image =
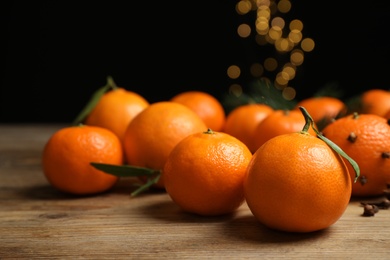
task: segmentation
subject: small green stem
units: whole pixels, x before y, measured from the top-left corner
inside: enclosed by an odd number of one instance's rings
[[[106,86],[110,86],[113,90],[118,89],[118,87],[115,82],[111,76],[108,76],[107,78],[107,82]]]
[[[310,125],[315,132],[318,138],[319,138],[323,141],[335,151],[347,160],[349,161],[349,162],[352,166],[355,172],[355,177],[354,182],[355,184],[360,175],[360,169],[357,163],[343,151],[340,147],[330,140],[324,136],[318,131],[314,125],[314,121],[307,111],[304,107],[300,106],[299,108],[305,118],[305,124],[303,128],[302,132],[307,132],[309,128]]]

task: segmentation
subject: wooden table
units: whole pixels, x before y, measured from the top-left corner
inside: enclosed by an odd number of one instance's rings
[[[221,217],[202,217],[184,213],[173,203],[165,192],[150,191],[132,199],[129,195],[133,188],[131,179],[121,179],[113,190],[97,196],[79,197],[62,194],[50,186],[43,175],[40,162],[42,149],[48,138],[63,125],[6,125],[2,124],[0,131],[0,259],[62,258],[114,259],[197,259],[201,258],[218,259],[249,259],[290,258],[305,259],[310,258],[329,259],[390,259],[390,210],[383,209],[372,217],[362,217],[363,209],[358,201],[351,201],[344,215],[331,227],[323,231],[306,234],[299,234],[279,232],[267,229],[255,220],[245,203],[235,214]]]

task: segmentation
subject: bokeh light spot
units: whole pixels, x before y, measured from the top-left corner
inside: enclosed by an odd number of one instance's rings
[[[228,67],[227,72],[228,77],[232,79],[236,79],[240,76],[241,72],[240,68],[236,65],[232,65]]]

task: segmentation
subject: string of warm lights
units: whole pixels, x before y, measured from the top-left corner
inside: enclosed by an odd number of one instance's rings
[[[238,15],[243,16],[255,12],[255,21],[251,24],[244,22],[238,25],[237,30],[238,36],[244,39],[254,40],[257,45],[261,47],[269,45],[274,47],[274,52],[269,52],[269,56],[255,62],[250,65],[249,70],[251,76],[255,79],[262,79],[273,83],[276,88],[280,90],[284,99],[291,100],[295,98],[296,94],[295,88],[291,86],[291,81],[295,78],[298,67],[303,64],[305,57],[305,53],[310,52],[314,49],[315,45],[314,40],[303,36],[303,22],[297,18],[287,22],[282,16],[291,10],[292,5],[290,0],[239,0],[236,5],[236,11]],[[243,68],[237,65],[230,65],[227,70],[228,77],[234,80],[240,77]],[[243,93],[243,87],[237,83],[233,83],[228,92],[238,97]]]

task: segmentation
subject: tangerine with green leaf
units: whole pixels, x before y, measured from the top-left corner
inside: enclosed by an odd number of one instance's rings
[[[267,141],[272,138],[282,134],[297,132],[301,131],[302,127],[305,123],[305,119],[300,111],[295,109],[287,110],[278,109],[272,112],[257,125],[254,131],[252,140],[253,146],[256,150]],[[307,132],[315,136],[316,134],[313,129],[309,128]]]
[[[126,163],[131,166],[137,166],[152,169],[158,171],[162,170],[170,152],[181,140],[191,134],[207,130],[207,127],[203,120],[193,110],[182,104],[171,101],[162,101],[151,104],[137,115],[129,124],[124,135],[124,147]],[[164,188],[164,181],[161,177],[158,182],[154,186],[158,188]]]
[[[110,88],[100,96],[98,97],[96,105],[90,110],[83,121],[84,124],[103,127],[113,131],[123,142],[124,135],[127,127],[130,122],[135,116],[149,105],[149,103],[144,97],[137,93],[117,86],[113,80],[109,76],[107,84]]]
[[[313,96],[299,101],[295,107],[295,109],[299,110],[299,107],[304,107],[310,114],[319,129],[320,130],[332,121],[337,118],[343,116],[347,113],[347,107],[345,103],[340,99],[335,97],[327,96]]]
[[[326,138],[322,136],[314,126],[314,122],[305,109],[301,107],[305,120],[302,130],[298,132],[282,134],[274,137],[265,142],[254,154],[248,166],[246,176],[244,180],[244,194],[249,208],[257,220],[269,228],[289,232],[298,232],[303,233],[321,230],[329,227],[339,219],[347,208],[351,195],[352,183],[348,169],[342,157],[343,155],[355,166],[357,178],[359,174],[359,166],[336,145]],[[308,132],[309,128],[315,130],[317,137]]]
[[[339,146],[355,160],[359,165],[361,172],[361,176],[358,181],[352,187],[352,196],[375,196],[382,195],[384,190],[390,182],[390,128],[389,121],[383,117],[375,114],[360,114],[356,112],[340,118],[325,127],[322,131],[325,136],[330,139]],[[352,179],[353,177],[351,166],[348,166],[350,169]]]

